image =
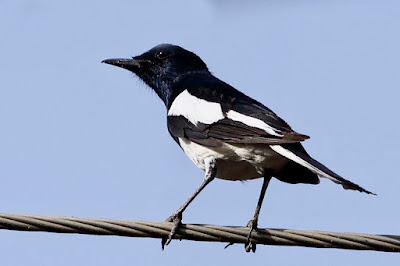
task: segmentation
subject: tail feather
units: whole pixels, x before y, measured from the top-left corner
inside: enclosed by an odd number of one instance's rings
[[[307,168],[293,161],[289,161],[283,168],[278,171],[274,172],[274,177],[283,182],[294,184],[300,183],[313,184],[319,184],[320,182],[318,175],[313,172]]]
[[[373,193],[346,179],[343,178],[329,169],[325,166],[309,156],[300,143],[294,144],[272,145],[270,147],[276,152],[285,157],[308,169],[319,176],[327,178],[338,184],[342,185],[344,189],[348,189],[355,190],[369,194],[377,195]]]

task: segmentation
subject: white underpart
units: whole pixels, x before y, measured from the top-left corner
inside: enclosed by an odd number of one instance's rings
[[[220,120],[224,118],[224,117],[220,103],[211,102],[198,98],[192,95],[186,90],[185,90],[177,96],[173,102],[168,112],[168,116],[183,116],[196,126],[198,123],[211,124]]]
[[[258,128],[263,130],[267,132],[268,134],[276,136],[282,137],[283,135],[277,132],[278,131],[263,121],[259,119],[245,115],[242,114],[233,110],[231,110],[227,112],[227,117],[233,120],[241,122],[249,126]]]
[[[185,138],[179,138],[179,143],[186,155],[192,160],[195,165],[204,171],[207,171],[208,162],[216,160],[217,164],[217,177],[222,179],[233,180],[244,180],[258,178],[263,176],[265,168],[279,169],[289,160],[271,150],[267,144],[223,144],[222,147],[206,147],[191,141]]]
[[[292,152],[286,149],[279,145],[270,145],[271,149],[283,156],[307,168],[319,176],[327,178],[335,182],[339,181],[335,178],[322,171],[318,168],[309,163],[296,155]]]
[[[178,138],[180,146],[188,157],[192,160],[195,165],[204,171],[205,171],[207,167],[205,164],[208,160],[209,161],[220,159],[224,157],[224,154],[218,152],[214,150],[204,146],[200,145],[189,140],[185,138]]]

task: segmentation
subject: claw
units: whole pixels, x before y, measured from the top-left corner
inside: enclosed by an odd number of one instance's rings
[[[164,250],[165,246],[169,244],[172,240],[176,234],[181,224],[182,218],[182,214],[180,211],[179,213],[175,213],[170,216],[166,221],[167,222],[173,222],[173,226],[168,237],[169,238],[162,238],[161,244],[162,246],[162,250]]]
[[[231,242],[227,244],[224,248],[225,249],[234,244],[234,242]]]
[[[246,252],[250,252],[251,251],[254,253],[256,250],[256,244],[251,242],[251,235],[253,231],[253,230],[257,229],[258,223],[258,221],[254,219],[252,219],[248,222],[247,227],[249,227],[249,231],[245,245],[245,248]]]

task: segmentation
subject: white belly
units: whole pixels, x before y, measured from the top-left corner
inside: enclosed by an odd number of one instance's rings
[[[179,138],[180,145],[187,156],[193,161],[196,166],[205,171],[205,161],[215,160],[217,164],[217,178],[232,180],[244,180],[258,178],[263,176],[265,168],[272,169],[279,169],[289,161],[275,152],[266,144],[225,144],[221,147],[205,147],[184,138]]]

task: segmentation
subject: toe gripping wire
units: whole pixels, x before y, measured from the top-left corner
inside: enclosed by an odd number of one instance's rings
[[[126,220],[117,220],[94,218],[84,218],[11,214],[0,214],[0,229],[24,231],[38,231],[58,233],[69,233],[99,235],[112,235],[134,237],[163,238],[168,237],[173,226],[173,222],[153,222]],[[340,233],[320,231],[312,231],[281,229],[258,229],[251,234],[253,243],[268,245],[293,246],[298,246],[320,248],[331,248],[361,250],[371,250],[387,252],[400,252],[400,236],[392,235],[376,235],[356,233]],[[249,227],[223,226],[192,224],[183,224],[179,228],[176,234],[175,239],[232,243],[246,243],[249,231]]]

